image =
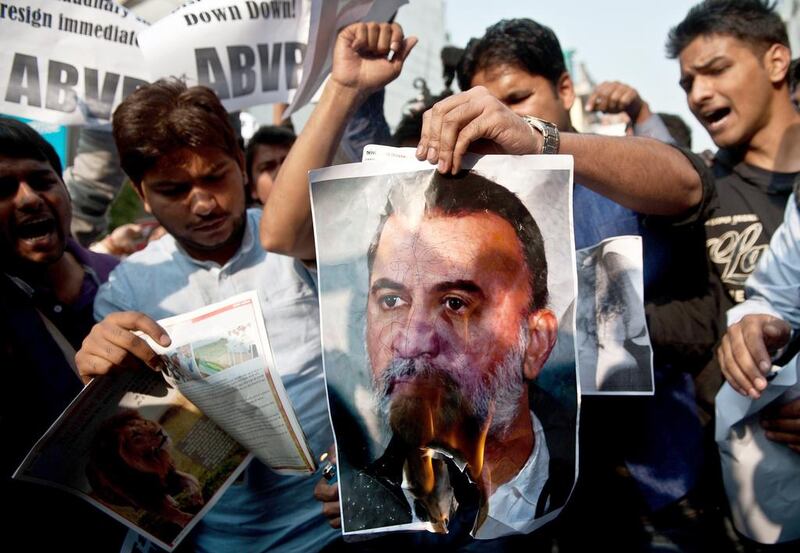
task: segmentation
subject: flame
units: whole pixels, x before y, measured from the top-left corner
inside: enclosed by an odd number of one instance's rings
[[[456,502],[447,467],[448,461],[436,452],[443,451],[452,456],[452,461],[464,468],[470,480],[477,485],[482,494],[486,488],[482,476],[486,443],[491,417],[480,425],[468,415],[448,404],[447,392],[439,379],[420,377],[396,385],[390,413],[390,424],[395,434],[401,438],[408,447],[404,471],[404,486],[428,509],[434,531],[446,532],[448,523],[455,509]]]

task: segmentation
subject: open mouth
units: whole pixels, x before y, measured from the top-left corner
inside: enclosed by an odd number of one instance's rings
[[[56,231],[56,227],[55,220],[51,218],[43,219],[25,222],[17,226],[17,234],[21,239],[26,240],[33,241],[47,237]]]
[[[730,108],[724,107],[726,108],[721,108],[708,112],[703,115],[703,119],[708,127],[715,127],[719,125],[731,112]]]

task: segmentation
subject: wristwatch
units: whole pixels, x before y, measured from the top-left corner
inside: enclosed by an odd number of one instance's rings
[[[542,148],[538,154],[558,154],[560,146],[560,136],[557,127],[553,124],[547,121],[527,115],[520,116],[530,127],[532,133],[537,132],[541,134],[543,138]]]

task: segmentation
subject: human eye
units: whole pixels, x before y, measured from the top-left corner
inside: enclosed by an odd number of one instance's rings
[[[378,302],[380,306],[383,310],[393,310],[403,306],[407,304],[399,295],[395,294],[385,294],[378,297]]]
[[[18,180],[11,178],[0,178],[0,198],[4,199],[13,197],[17,192],[19,185]]]
[[[526,100],[535,93],[532,91],[521,91],[510,94],[506,99],[506,105],[515,105],[520,103]]]
[[[186,194],[189,189],[189,185],[185,183],[172,183],[168,184],[163,184],[158,186],[153,189],[155,193],[162,195],[166,197],[178,197]]]
[[[442,298],[442,305],[450,312],[456,314],[464,314],[468,310],[469,306],[469,302],[465,299],[458,296],[449,295]]]
[[[57,177],[53,174],[48,172],[35,175],[28,179],[28,183],[34,191],[46,191],[55,186],[58,182]]]

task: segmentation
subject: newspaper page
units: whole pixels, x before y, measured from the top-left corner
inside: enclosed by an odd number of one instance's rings
[[[152,348],[162,356],[164,377],[226,432],[276,472],[288,474],[307,474],[316,470],[316,464],[277,371],[270,346],[257,292],[251,291],[189,313],[161,320],[159,324],[166,330],[172,341],[170,347],[164,348],[144,336]]]
[[[90,2],[74,2],[46,0],[11,0],[0,4],[0,34],[3,44],[0,54],[0,112],[20,117],[61,125],[100,125],[109,123],[114,108],[139,85],[147,82],[149,75],[138,42],[140,35],[149,25],[112,0],[97,0]]]
[[[760,418],[761,413],[791,402],[800,398],[800,356],[794,356],[784,367],[774,366],[768,378],[769,384],[757,400],[740,395],[726,382],[717,394],[715,404],[716,415],[715,438],[719,447],[724,487],[727,495],[734,524],[739,532],[757,542],[765,544],[778,544],[800,539],[800,456],[784,444],[768,439]]]
[[[257,293],[253,290],[186,314],[159,320],[173,342],[165,349],[144,336],[162,360],[161,373],[147,370],[129,371],[93,380],[42,437],[17,470],[13,477],[52,485],[80,495],[138,533],[167,550],[174,549],[247,464],[249,451],[278,473],[296,474],[314,472],[316,465],[275,366]]]
[[[143,369],[138,371],[125,371],[113,376],[94,379],[77,397],[37,443],[14,474],[15,478],[53,486],[81,497],[143,536],[169,551],[176,547],[246,466],[250,458],[247,452],[156,372]]]
[[[597,245],[577,251],[577,269],[579,290],[576,317],[578,348],[578,364],[582,395],[654,395],[653,354],[645,314],[643,297],[644,291],[642,241],[640,236],[619,236],[604,240]]]
[[[484,539],[532,532],[557,516],[570,495],[577,475],[579,391],[576,369],[574,311],[577,289],[572,228],[572,158],[568,156],[468,156],[467,170],[455,177],[440,176],[428,163],[405,159],[398,150],[383,150],[399,155],[311,172],[312,203],[318,260],[324,368],[337,454],[343,533],[351,535],[403,530],[421,530]],[[503,443],[511,426],[526,436],[525,445]]]

